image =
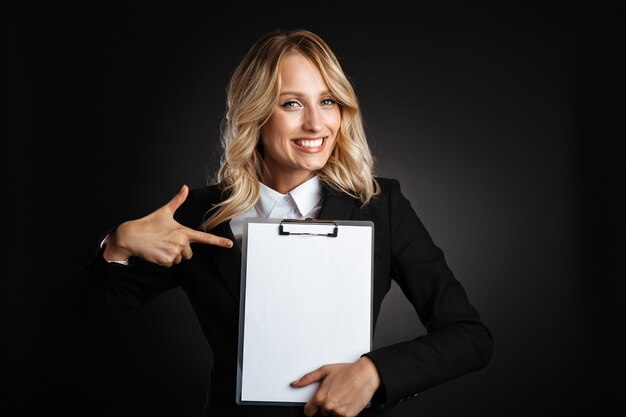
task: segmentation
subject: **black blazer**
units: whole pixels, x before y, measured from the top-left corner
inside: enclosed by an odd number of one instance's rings
[[[371,220],[375,223],[373,323],[376,323],[382,301],[394,279],[414,307],[428,333],[415,339],[376,349],[365,354],[374,361],[383,383],[375,396],[375,406],[366,411],[369,416],[382,408],[389,408],[427,389],[469,372],[479,370],[489,363],[492,353],[492,336],[467,298],[465,290],[446,264],[443,253],[434,243],[395,179],[378,178],[382,192],[363,208],[352,196],[324,187],[324,202],[318,218],[333,220]],[[210,391],[210,409],[222,416],[228,415],[228,410],[239,410],[232,415],[244,415],[241,410],[252,415],[303,415],[301,407],[236,406],[235,399],[240,283],[241,252],[237,245],[230,249],[210,245],[192,244],[193,257],[170,268],[164,268],[132,257],[129,267],[103,261],[99,245],[104,233],[85,249],[80,258],[81,269],[97,300],[133,308],[143,305],[164,291],[181,286],[187,295],[213,352],[213,363]],[[215,185],[192,190],[175,215],[176,221],[196,229],[209,208],[224,197]],[[228,223],[224,223],[209,232],[235,240]]]

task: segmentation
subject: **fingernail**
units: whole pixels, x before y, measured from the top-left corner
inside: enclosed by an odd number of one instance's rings
[[[227,247],[230,248],[234,245],[233,244],[232,241],[227,241],[226,244]]]

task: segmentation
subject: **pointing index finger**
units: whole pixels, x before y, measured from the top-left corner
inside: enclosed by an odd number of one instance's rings
[[[204,232],[196,230],[190,229],[188,230],[190,242],[200,243],[205,244],[213,245],[227,248],[231,248],[233,246],[233,242],[229,239]]]

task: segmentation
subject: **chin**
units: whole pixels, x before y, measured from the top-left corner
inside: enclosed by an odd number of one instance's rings
[[[317,173],[317,171],[321,170],[326,164],[327,160],[325,160],[325,161],[313,164],[309,163],[302,166],[302,169],[309,171],[313,174]]]

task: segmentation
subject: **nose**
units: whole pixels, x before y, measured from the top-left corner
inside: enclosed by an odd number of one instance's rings
[[[310,107],[305,110],[303,125],[303,129],[307,131],[316,132],[322,130],[323,124],[322,120],[322,116],[319,109],[315,107]]]

